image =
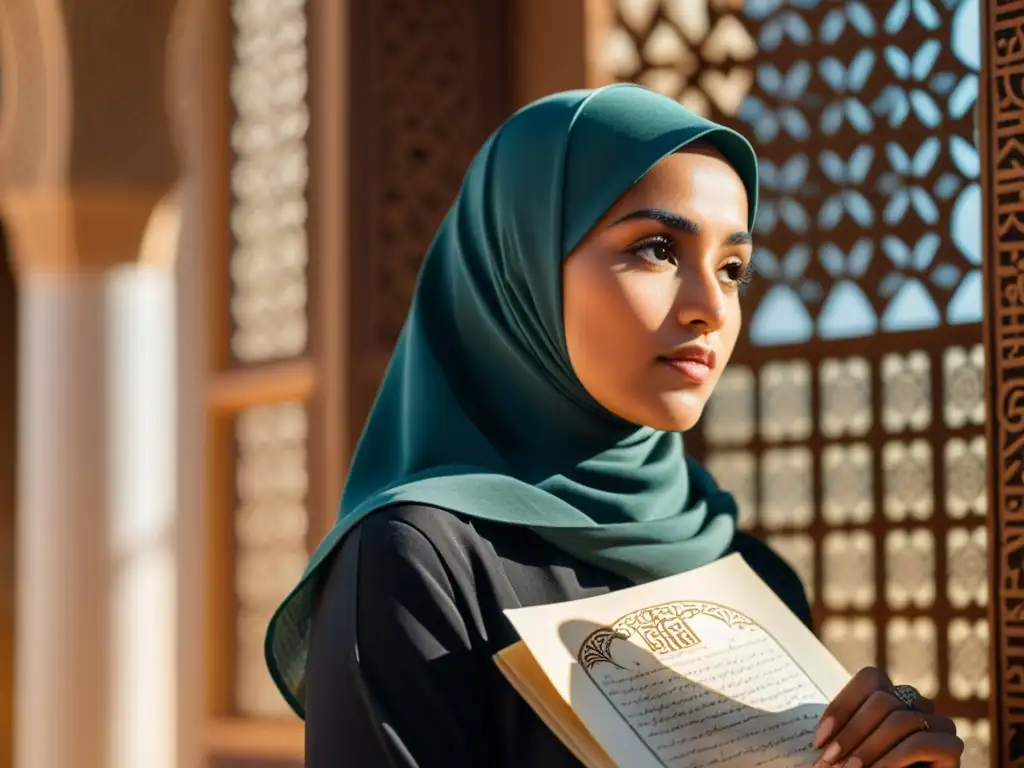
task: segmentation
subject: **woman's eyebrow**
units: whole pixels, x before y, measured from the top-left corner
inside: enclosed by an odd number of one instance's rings
[[[694,235],[699,234],[700,226],[692,220],[682,215],[655,208],[645,208],[628,213],[615,221],[612,226],[630,221],[643,220],[652,220],[657,221],[670,228]],[[725,245],[752,245],[752,238],[750,233],[746,231],[738,231],[729,235],[725,241]]]

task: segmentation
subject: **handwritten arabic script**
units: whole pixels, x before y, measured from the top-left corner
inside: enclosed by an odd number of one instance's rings
[[[577,657],[593,681],[655,756],[669,768],[738,768],[742,767],[791,768],[813,765],[818,755],[811,744],[815,726],[827,700],[791,656],[764,629],[732,611],[699,610],[673,611],[671,625],[686,642],[679,642],[660,636],[653,643],[650,632],[623,620],[592,634],[583,645]]]

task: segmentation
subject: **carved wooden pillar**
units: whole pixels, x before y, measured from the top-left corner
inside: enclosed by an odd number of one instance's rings
[[[131,399],[144,394],[132,383],[140,358],[154,347],[123,334],[150,332],[132,321],[160,317],[152,301],[169,298],[169,282],[136,267],[152,212],[176,182],[177,168],[167,121],[165,52],[174,0],[120,1],[94,0],[5,0],[0,7],[0,51],[5,93],[0,114],[0,205],[18,283],[20,312],[19,497],[16,644],[15,767],[102,768],[133,765],[173,766],[173,647],[164,630],[173,638],[173,589],[167,552],[154,570],[134,557],[138,547],[156,546],[171,526],[159,474],[148,475],[164,446],[137,445],[138,425],[125,419]],[[133,415],[158,418],[171,411],[170,389],[165,398]],[[149,606],[160,613],[138,622]]]
[[[983,79],[980,128],[986,206],[984,231],[987,274],[986,348],[988,352],[989,440],[993,450],[990,465],[990,540],[993,601],[990,610],[993,640],[992,755],[994,766],[1024,765],[1024,555],[1024,359],[1020,353],[1024,342],[1024,119],[1024,3],[1019,0],[986,0],[982,9]]]

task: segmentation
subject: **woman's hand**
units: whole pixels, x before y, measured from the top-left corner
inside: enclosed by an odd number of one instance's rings
[[[892,684],[886,675],[878,669],[868,667],[858,672],[829,705],[823,714],[815,735],[815,746],[824,750],[815,768],[841,765],[845,768],[900,768],[922,764],[939,768],[958,768],[964,747],[951,720],[934,714],[930,702],[922,698],[912,710],[894,695]]]

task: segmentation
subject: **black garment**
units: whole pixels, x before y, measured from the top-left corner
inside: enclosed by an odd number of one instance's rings
[[[501,610],[593,596],[632,585],[628,580],[580,561],[553,547],[528,529],[468,518],[423,505],[402,505],[374,513],[347,536],[330,566],[315,617],[307,666],[306,768],[577,768],[580,764],[502,677],[491,655],[519,639]],[[796,614],[810,626],[810,611],[803,588],[793,570],[764,544],[740,532],[733,546]]]

